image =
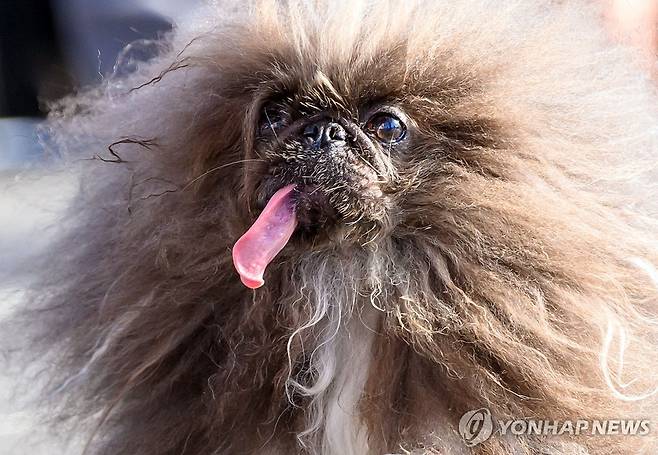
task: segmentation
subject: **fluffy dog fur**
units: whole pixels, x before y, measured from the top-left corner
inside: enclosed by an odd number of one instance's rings
[[[658,97],[630,51],[612,44],[597,24],[596,12],[580,4],[522,0],[492,1],[257,0],[213,3],[193,22],[159,45],[158,59],[135,64],[129,47],[118,66],[133,71],[57,105],[47,125],[51,140],[81,174],[81,190],[64,225],[66,233],[43,267],[45,279],[33,289],[34,307],[43,328],[31,343],[51,355],[56,365],[48,398],[60,405],[56,414],[88,428],[88,453],[113,455],[208,454],[556,453],[628,454],[656,450],[652,437],[493,437],[482,445],[467,450],[456,429],[464,411],[487,406],[497,418],[581,419],[655,417],[656,319],[658,245],[654,206]],[[387,203],[377,218],[340,227],[326,242],[292,241],[269,268],[266,286],[253,292],[242,286],[231,265],[231,246],[255,217],[254,189],[265,173],[253,135],[260,105],[283,91],[304,98],[309,109],[335,108],[354,113],[369,103],[385,100],[405,110],[414,128],[410,151],[389,158],[382,187]]]

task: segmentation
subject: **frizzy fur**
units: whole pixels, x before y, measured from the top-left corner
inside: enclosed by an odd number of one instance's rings
[[[595,22],[593,11],[581,5],[526,1],[401,2],[369,1],[300,1],[215,2],[162,46],[162,55],[130,75],[107,80],[102,86],[62,102],[52,113],[47,128],[69,163],[80,168],[83,185],[33,294],[41,325],[34,339],[59,365],[48,394],[69,415],[92,423],[91,454],[248,453],[265,445],[282,453],[331,453],[322,438],[324,395],[303,393],[321,375],[337,373],[310,354],[342,334],[339,320],[375,307],[379,316],[371,369],[359,407],[373,453],[421,447],[447,454],[451,434],[462,412],[487,405],[495,415],[547,419],[655,416],[655,396],[632,399],[654,390],[657,283],[650,278],[658,261],[652,180],[658,134],[655,90],[634,66],[634,54],[609,42]],[[387,220],[364,242],[347,239],[312,250],[290,246],[270,269],[267,287],[252,294],[241,286],[230,263],[230,246],[252,219],[247,206],[250,170],[257,163],[250,140],[256,102],[270,86],[258,78],[289,81],[319,69],[341,88],[369,79],[365,92],[388,86],[414,97],[414,119],[427,138],[401,182],[398,220]],[[596,454],[629,454],[651,439],[580,438],[576,442]],[[513,444],[518,453],[535,453],[537,440],[500,441],[493,438],[473,453],[505,454]],[[421,425],[439,416],[453,428],[434,428],[434,440]],[[558,439],[546,441],[562,453],[576,453],[577,447]],[[122,163],[85,159],[107,156],[108,145],[123,142],[113,149]],[[627,337],[622,377],[615,376],[620,368],[620,332]],[[635,381],[626,389],[613,381]]]

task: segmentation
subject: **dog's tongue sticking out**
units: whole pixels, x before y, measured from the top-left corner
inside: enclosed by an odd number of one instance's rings
[[[295,185],[289,185],[276,192],[267,204],[265,208],[251,228],[237,241],[233,248],[233,259],[234,265],[241,278],[242,283],[253,290],[260,287],[264,284],[263,275],[266,267],[285,246],[295,230],[297,223],[292,195]]]

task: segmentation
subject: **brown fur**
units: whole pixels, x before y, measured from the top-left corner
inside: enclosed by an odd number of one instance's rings
[[[313,395],[300,392],[318,377],[312,353],[341,310],[345,321],[366,317],[376,306],[372,360],[359,407],[372,454],[418,450],[429,453],[461,453],[456,427],[462,412],[485,406],[497,417],[534,417],[544,419],[628,418],[654,416],[655,396],[633,402],[613,393],[604,373],[617,370],[619,326],[628,334],[623,380],[637,379],[623,394],[634,397],[655,389],[656,285],[636,260],[658,264],[656,228],[650,186],[658,134],[656,92],[634,67],[633,54],[609,42],[587,8],[530,1],[398,2],[318,2],[224,2],[210,7],[198,24],[183,29],[163,47],[162,55],[127,77],[111,79],[102,87],[66,101],[51,115],[49,127],[58,145],[82,171],[82,188],[66,224],[68,235],[55,247],[42,284],[33,290],[44,330],[37,338],[57,362],[53,399],[65,398],[61,413],[89,424],[89,453],[120,455],[268,453],[323,453],[323,430],[307,423],[325,406]],[[317,106],[335,106],[352,113],[364,104],[384,99],[403,107],[417,129],[408,157],[391,157],[392,176],[384,187],[390,204],[374,224],[357,224],[314,246],[292,242],[268,270],[266,287],[252,292],[241,285],[232,267],[230,248],[255,217],[252,191],[263,171],[252,137],[261,101],[283,89]],[[540,447],[562,453],[629,454],[651,438],[493,438],[472,450],[474,454],[538,453]],[[601,362],[607,334],[614,334],[609,365]],[[333,303],[308,330],[299,331],[327,301]],[[337,336],[350,343],[339,325]]]

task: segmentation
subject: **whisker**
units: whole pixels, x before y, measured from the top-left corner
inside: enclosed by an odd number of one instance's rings
[[[362,156],[363,154],[363,148],[359,146],[361,153],[356,153],[357,157],[364,162],[367,166],[373,170],[378,177],[385,177],[382,173],[375,168],[366,158]]]
[[[195,183],[206,176],[212,173],[231,166],[238,164],[243,164],[247,162],[263,162],[266,160],[260,159],[244,159],[228,163],[212,168],[198,176],[193,179],[184,186],[181,190],[184,191],[186,190]]]
[[[276,131],[267,112],[266,108],[264,111],[264,112],[266,119],[271,130],[274,135],[277,142],[279,141],[279,139]]]

